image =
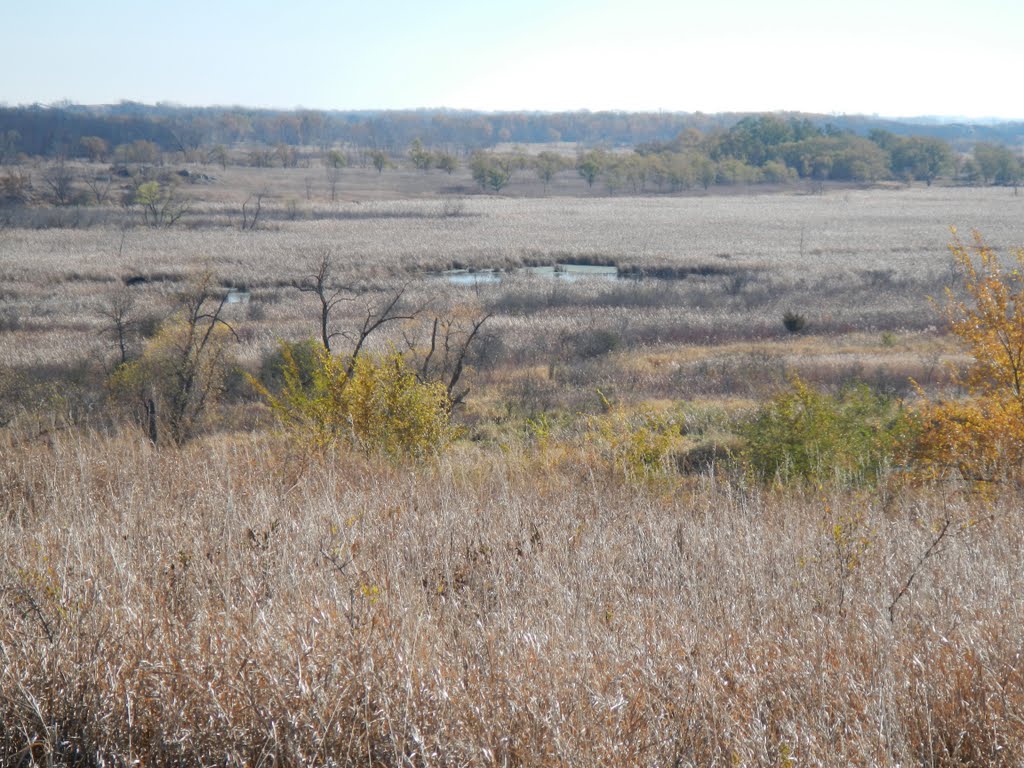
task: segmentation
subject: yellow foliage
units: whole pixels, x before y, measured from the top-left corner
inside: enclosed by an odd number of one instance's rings
[[[341,439],[368,450],[378,450],[390,455],[422,456],[440,451],[450,443],[456,433],[450,423],[450,403],[445,386],[436,382],[421,382],[400,353],[393,351],[377,360],[364,355],[349,363],[321,348],[309,384],[303,384],[300,370],[288,345],[282,345],[284,388],[280,395],[273,395],[260,385],[256,385],[280,419],[299,441],[319,450]]]
[[[1017,473],[1024,459],[1024,248],[1012,252],[1016,264],[1009,270],[1005,269],[999,257],[975,231],[972,244],[965,244],[954,231],[950,247],[956,267],[964,282],[965,299],[959,299],[948,289],[945,313],[951,329],[974,358],[964,374],[954,372],[954,380],[968,392],[969,398],[962,401],[926,402],[921,411],[922,429],[916,449],[916,458],[921,473],[928,478],[939,478],[955,471],[968,481],[995,481]]]
[[[672,453],[679,441],[682,418],[678,413],[659,413],[645,407],[630,412],[610,402],[599,390],[598,394],[605,413],[589,420],[590,430],[586,441],[598,448],[606,457],[617,471],[621,471],[626,478],[635,479],[669,471],[671,467]]]
[[[161,326],[156,336],[149,340],[140,359],[119,366],[110,378],[107,385],[115,396],[131,401],[152,400],[171,439],[180,444],[192,437],[222,392],[225,380],[233,362],[229,347],[233,336],[226,326],[212,324],[203,326],[191,320],[186,313],[180,312]]]

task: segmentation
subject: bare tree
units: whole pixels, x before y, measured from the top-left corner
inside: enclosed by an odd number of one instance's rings
[[[350,355],[346,369],[349,374],[354,370],[355,364],[368,338],[375,332],[385,325],[398,321],[415,319],[423,308],[404,308],[403,300],[409,284],[405,283],[392,293],[386,294],[384,299],[379,303],[371,302],[366,305],[365,312],[361,326],[357,330],[341,332],[340,335],[350,341],[353,349]]]
[[[265,189],[248,197],[242,206],[242,231],[255,231],[258,225],[259,216],[261,211],[262,200],[267,194]],[[248,208],[252,202],[252,209]]]
[[[326,167],[326,176],[330,190],[330,198],[333,203],[336,199],[336,190],[342,176],[342,168],[332,165]]]
[[[327,352],[331,350],[331,340],[340,334],[330,332],[329,327],[331,313],[338,304],[352,299],[351,290],[344,286],[338,285],[334,280],[332,274],[332,255],[329,249],[324,248],[320,253],[319,261],[315,267],[315,271],[293,284],[300,292],[315,294],[320,304],[320,334],[323,345]]]
[[[94,136],[85,136],[81,138],[79,143],[82,150],[89,158],[91,162],[100,162],[104,161],[109,153],[109,146],[107,142],[100,137]]]
[[[191,210],[191,201],[179,195],[177,188],[174,184],[161,184],[156,181],[149,181],[140,185],[135,192],[132,202],[141,206],[145,223],[150,226],[155,227],[165,226],[170,227]]]
[[[43,180],[46,186],[50,189],[52,198],[55,203],[62,206],[70,204],[74,193],[74,176],[71,170],[67,168],[62,157],[57,163],[45,171],[43,175]]]
[[[454,316],[441,317],[435,316],[432,325],[429,347],[419,367],[418,377],[422,381],[440,381],[445,385],[451,407],[455,407],[461,404],[469,392],[468,386],[458,390],[471,349],[479,339],[482,327],[492,317],[491,312],[479,316],[467,318]]]
[[[130,337],[136,325],[134,313],[135,307],[135,297],[127,286],[118,291],[108,296],[101,305],[98,311],[100,316],[110,324],[105,329],[105,333],[113,338],[119,351],[119,365],[125,365],[129,359],[129,347]]]
[[[371,292],[339,283],[332,274],[332,255],[328,249],[323,249],[313,272],[292,284],[301,292],[315,294],[320,306],[320,338],[325,349],[330,353],[332,340],[340,337],[350,342],[351,350],[348,357],[347,370],[351,372],[369,337],[384,326],[398,321],[415,319],[422,311],[422,307],[407,307],[403,301],[407,292],[408,282],[391,292],[385,292],[382,298],[375,299],[370,296]],[[355,302],[367,298],[363,308],[361,324],[352,330],[331,331],[331,314],[338,305],[344,302]]]
[[[207,272],[198,277],[178,298],[179,310],[171,325],[161,331],[162,341],[155,347],[151,368],[160,378],[155,384],[160,391],[164,419],[173,442],[180,444],[192,437],[198,422],[221,388],[221,380],[225,367],[225,346],[217,331],[223,327],[236,342],[239,336],[223,316],[229,293],[218,288],[212,274]],[[147,403],[147,410],[151,415],[155,410],[152,396]],[[152,420],[149,434],[154,435]]]
[[[85,184],[92,194],[97,204],[102,205],[107,201],[113,184],[112,176],[109,174],[96,174],[94,175],[88,175],[83,178]]]

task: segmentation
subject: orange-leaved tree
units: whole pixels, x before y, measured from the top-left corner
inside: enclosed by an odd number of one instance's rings
[[[1024,463],[1024,247],[1012,251],[1013,265],[1005,264],[977,231],[973,233],[971,243],[964,243],[953,228],[953,239],[949,246],[964,287],[962,299],[948,289],[944,313],[952,331],[961,341],[973,360],[964,370],[954,370],[954,381],[969,394],[965,399],[934,402],[926,400],[921,412],[922,428],[916,450],[919,470],[926,477],[937,479],[955,474],[970,482],[997,481],[1018,475]]]

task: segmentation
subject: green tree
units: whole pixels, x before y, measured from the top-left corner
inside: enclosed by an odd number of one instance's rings
[[[562,155],[553,151],[546,150],[538,154],[532,161],[533,167],[538,177],[542,182],[546,193],[550,183],[557,174],[566,168],[566,162]]]
[[[369,155],[371,162],[380,175],[385,168],[392,168],[394,165],[386,151],[379,149],[370,151]]]
[[[501,156],[477,151],[472,157],[470,163],[471,174],[481,189],[489,189],[498,194],[510,182],[514,171],[518,166],[518,160],[513,156]]]
[[[706,191],[715,180],[717,175],[716,164],[708,157],[702,154],[695,154],[690,162],[693,169],[695,177]]]
[[[416,138],[411,142],[408,154],[410,159],[416,169],[423,171],[427,171],[434,165],[434,156],[429,150],[425,149],[420,139]]]
[[[1021,160],[1007,147],[980,141],[974,148],[973,155],[981,175],[985,183],[1006,184],[1018,185],[1022,176],[1022,167]]]
[[[608,162],[607,154],[602,150],[592,150],[583,153],[577,158],[576,167],[577,171],[582,178],[586,181],[588,188],[592,188],[594,183],[597,179]]]
[[[347,159],[344,153],[338,149],[332,149],[327,152],[325,162],[326,166],[330,168],[340,169],[347,166]]]
[[[945,141],[932,137],[908,137],[898,140],[891,150],[893,173],[901,177],[924,181],[930,186],[935,179],[951,170],[953,166],[952,150]]]
[[[445,172],[450,175],[459,168],[459,163],[457,157],[452,153],[445,151],[439,151],[433,155],[433,163],[434,167]]]

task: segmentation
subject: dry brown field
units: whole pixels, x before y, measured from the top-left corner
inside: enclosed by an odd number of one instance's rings
[[[998,188],[785,189],[766,194],[604,195],[566,175],[546,193],[524,177],[499,196],[475,192],[467,173],[346,170],[331,203],[320,169],[202,169],[215,181],[185,186],[192,208],[174,227],[151,228],[119,209],[68,215],[62,228],[0,228],[0,763],[9,765],[454,766],[1016,766],[1024,762],[1024,543],[1020,488],[912,484],[893,471],[876,484],[776,487],[714,464],[637,476],[623,470],[586,425],[606,407],[680,413],[679,444],[706,438],[781,389],[793,373],[830,391],[853,380],[912,400],[911,377],[931,392],[943,388],[948,363],[962,359],[931,298],[956,285],[947,248],[951,226],[980,230],[1001,253],[1024,243],[1024,198]],[[468,377],[471,393],[456,416],[464,435],[440,457],[402,461],[341,446],[315,454],[279,433],[259,397],[236,381],[199,436],[181,446],[157,445],[106,399],[116,354],[106,309],[125,290],[151,326],[168,316],[189,278],[207,270],[246,299],[226,306],[238,368],[255,373],[279,343],[317,335],[317,301],[295,287],[327,252],[337,280],[360,291],[332,318],[340,329],[359,323],[366,306],[400,288],[423,316],[374,337],[374,350],[408,343],[432,315],[492,313]],[[551,277],[526,268],[559,264],[616,266],[619,276]],[[242,231],[241,203],[265,190],[256,231]],[[806,317],[801,334],[783,328],[786,311]]]

